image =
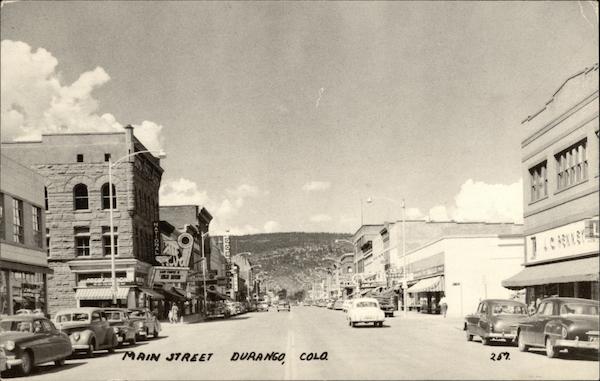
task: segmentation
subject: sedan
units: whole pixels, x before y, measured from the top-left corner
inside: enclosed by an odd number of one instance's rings
[[[114,352],[115,347],[118,345],[118,339],[113,329],[109,324],[104,314],[103,309],[94,307],[85,307],[81,308],[77,308],[61,310],[55,315],[54,321],[61,331],[68,334],[74,351],[82,351],[86,353],[88,357],[92,357],[95,351],[102,350],[106,350],[110,353]]]
[[[278,313],[281,310],[286,310],[289,312],[291,311],[290,304],[286,301],[279,301],[276,308]]]
[[[382,327],[385,319],[384,313],[380,308],[378,301],[373,298],[359,298],[353,300],[347,315],[349,326],[354,327],[360,323],[372,324],[376,327]]]
[[[17,368],[22,375],[28,375],[36,365],[47,362],[54,361],[57,366],[62,366],[66,358],[72,354],[73,349],[68,336],[60,331],[46,318],[30,314],[28,315],[14,315],[0,320],[0,347],[5,356],[5,365],[8,369]]]
[[[118,308],[108,308],[104,310],[105,316],[118,338],[119,345],[120,347],[125,341],[131,345],[136,345],[136,327],[133,321],[130,320],[127,310]]]
[[[128,310],[128,316],[135,326],[137,338],[142,338],[147,339],[151,333],[155,339],[158,337],[161,330],[160,322],[152,313],[148,308],[133,308]]]
[[[561,297],[553,297],[542,300],[535,314],[519,324],[517,334],[518,347],[520,351],[526,351],[531,347],[538,347],[545,348],[547,356],[551,358],[558,357],[561,349],[566,349],[570,351],[589,351],[598,354],[599,350],[599,303],[593,300]]]
[[[472,341],[474,336],[479,336],[484,345],[489,345],[491,340],[498,339],[513,342],[516,337],[518,322],[523,320],[528,317],[526,304],[514,300],[494,299],[487,299],[480,302],[476,312],[465,317],[464,329],[466,334],[467,341]]]

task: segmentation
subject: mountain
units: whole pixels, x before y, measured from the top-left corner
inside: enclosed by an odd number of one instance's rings
[[[260,270],[268,273],[272,281],[271,288],[286,289],[289,294],[304,288],[309,289],[308,283],[327,273],[326,267],[332,267],[332,259],[338,259],[342,253],[352,252],[353,248],[349,243],[343,242],[335,243],[336,239],[350,240],[351,235],[343,233],[315,233],[292,232],[288,233],[274,233],[237,236],[230,236],[230,245],[232,254],[244,252],[252,253],[249,259],[254,264],[261,265]],[[220,241],[223,237],[213,237]]]

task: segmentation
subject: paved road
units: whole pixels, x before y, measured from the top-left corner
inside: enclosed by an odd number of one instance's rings
[[[343,312],[314,307],[298,307],[289,312],[276,312],[250,313],[229,319],[191,324],[164,325],[162,338],[141,343],[131,348],[135,355],[155,353],[160,355],[159,361],[134,361],[125,356],[127,348],[120,349],[114,354],[99,354],[93,359],[78,358],[69,360],[63,368],[57,368],[52,365],[42,365],[28,380],[78,380],[251,379],[599,379],[598,358],[567,355],[560,359],[547,359],[541,350],[533,353],[520,353],[517,348],[503,345],[484,346],[478,342],[466,342],[459,320],[444,319],[440,317],[411,314],[408,318],[396,317],[387,319],[384,328],[349,328]],[[285,357],[277,360],[230,360],[234,352],[276,353],[285,353]],[[314,353],[320,356],[327,351],[327,360],[301,361],[301,353]],[[510,360],[490,361],[491,354],[508,351]],[[177,361],[168,361],[170,353],[182,353]],[[192,353],[185,360],[193,359],[196,352],[195,362],[181,361],[185,352]],[[206,361],[211,354],[209,361],[199,362],[202,352]]]

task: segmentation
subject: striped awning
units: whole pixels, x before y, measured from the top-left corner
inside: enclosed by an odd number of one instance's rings
[[[112,288],[108,287],[88,287],[84,288],[80,288],[76,290],[76,299],[83,300],[110,300],[113,298],[112,293]],[[128,294],[130,289],[129,287],[117,287],[116,299],[127,299]]]
[[[435,277],[423,279],[407,289],[407,292],[411,293],[428,292],[435,292],[444,291],[444,283],[441,275]]]

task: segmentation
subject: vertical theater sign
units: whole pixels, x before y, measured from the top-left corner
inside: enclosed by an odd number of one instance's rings
[[[194,240],[192,235],[188,233],[182,233],[177,236],[177,239],[161,239],[159,228],[158,234],[155,226],[155,231],[153,245],[154,248],[155,260],[161,265],[153,267],[151,277],[151,285],[158,284],[169,284],[182,286],[187,280],[191,255],[193,247]]]

